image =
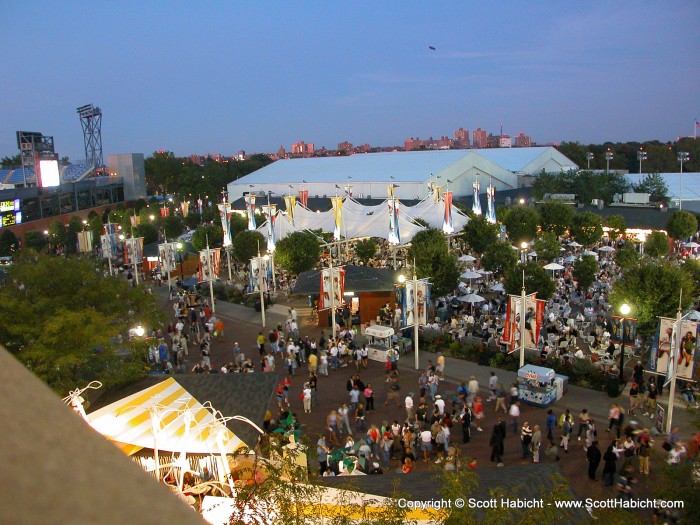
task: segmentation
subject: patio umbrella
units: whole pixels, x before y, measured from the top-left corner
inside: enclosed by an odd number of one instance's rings
[[[700,321],[700,314],[698,311],[694,310],[690,310],[685,313],[683,317],[688,320],[693,321]]]
[[[482,278],[482,274],[470,270],[460,275],[462,276],[459,276],[463,279],[469,279],[469,280]]]
[[[502,283],[498,283],[490,287],[490,290],[495,292],[499,292],[504,291],[504,286]]]
[[[572,241],[572,242],[567,245],[573,247],[575,248],[583,246],[575,241]]]
[[[555,263],[550,263],[546,265],[543,268],[547,270],[561,270],[565,269],[565,267],[559,264]]]
[[[527,256],[532,257],[538,257],[537,252],[533,251],[527,254],[529,255]]]
[[[576,257],[572,256],[569,256],[563,259],[563,261],[567,263],[572,263],[576,261]]]
[[[684,244],[684,247],[694,249],[700,247],[700,244],[697,243],[693,241],[694,242],[691,242]]]
[[[494,272],[483,269],[479,269],[475,271],[482,275],[489,275],[493,273]]]
[[[609,246],[604,246],[598,249],[599,252],[610,252],[615,251],[615,249]]]
[[[482,297],[477,294],[471,293],[457,298],[462,302],[470,303],[472,304],[482,302],[486,301],[484,300],[486,299]]]
[[[597,253],[590,250],[587,250],[583,252],[583,255],[589,255],[593,256],[597,258]]]
[[[459,261],[464,262],[472,262],[476,261],[476,258],[470,255],[464,255],[460,257],[459,256]]]

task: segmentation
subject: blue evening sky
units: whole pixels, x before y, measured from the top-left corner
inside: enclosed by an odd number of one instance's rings
[[[700,118],[700,4],[695,0],[666,2],[490,1],[471,2],[389,1],[356,2],[234,1],[90,1],[33,2],[4,0],[0,5],[3,23],[0,87],[0,156],[16,154],[15,130],[38,131],[55,137],[57,153],[83,159],[82,133],[75,108],[91,102],[102,109],[104,154],[166,149],[181,155],[200,153],[270,152],[299,140],[334,149],[344,139],[356,144],[397,145],[409,136],[452,135],[457,128],[482,128],[497,134],[501,122],[509,135],[524,131],[539,143],[568,140],[589,142],[666,139],[692,134],[694,118]]]

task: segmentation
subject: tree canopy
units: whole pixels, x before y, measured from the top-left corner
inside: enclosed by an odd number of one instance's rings
[[[202,224],[197,228],[192,236],[192,246],[198,251],[205,249],[207,245],[207,238],[210,248],[217,248],[222,246],[223,240],[223,228],[218,224]]]
[[[464,227],[462,231],[462,236],[467,245],[478,254],[483,254],[489,246],[496,244],[499,236],[498,227],[494,224],[488,222],[484,216],[471,216],[469,221]]]
[[[587,290],[595,281],[599,266],[597,261],[593,255],[583,255],[574,263],[573,276],[583,291]]]
[[[553,233],[557,236],[563,236],[571,226],[575,212],[574,208],[570,205],[559,202],[547,202],[538,207],[540,218],[540,223],[542,230]]]
[[[644,245],[644,250],[646,254],[652,257],[663,257],[669,253],[669,240],[667,235],[660,231],[654,231],[648,236]]]
[[[260,232],[249,230],[238,233],[233,239],[231,247],[232,254],[239,264],[247,265],[251,259],[261,253],[266,251],[266,240]]]
[[[98,378],[108,386],[140,377],[146,373],[144,347],[127,340],[118,343],[118,337],[125,337],[129,329],[138,324],[148,327],[158,325],[162,320],[153,296],[140,287],[132,287],[124,280],[113,277],[103,277],[91,260],[48,256],[29,251],[22,251],[9,271],[11,285],[0,288],[0,339],[13,354],[59,394]]]
[[[615,240],[626,231],[626,222],[623,216],[618,214],[614,214],[606,217],[604,221],[604,225],[609,228],[608,232],[610,239]]]
[[[318,261],[321,254],[320,242],[313,233],[306,231],[299,231],[291,234],[277,242],[275,254],[275,262],[287,271],[295,275],[313,269]],[[234,238],[234,242],[242,236],[246,232],[241,232]]]
[[[512,248],[511,244],[498,242],[488,247],[481,259],[481,264],[486,270],[491,271],[499,275],[507,275],[515,268],[518,262],[518,252]]]
[[[354,250],[357,257],[361,261],[365,263],[375,256],[377,249],[377,243],[373,239],[369,238],[367,239],[363,239],[355,243]]]
[[[459,278],[459,267],[456,255],[448,253],[447,240],[443,232],[431,228],[418,233],[413,237],[409,254],[409,259],[415,259],[418,279],[428,277],[433,284],[433,295],[439,296],[452,291],[456,288]]]
[[[676,240],[682,240],[690,237],[698,231],[698,219],[696,215],[687,211],[677,210],[668,218],[666,229],[670,237]]]
[[[647,173],[638,184],[633,185],[634,191],[640,193],[646,193],[650,194],[650,202],[665,202],[668,198],[668,187],[664,179],[657,173]]]
[[[511,207],[509,211],[503,220],[505,226],[510,240],[518,245],[523,241],[530,241],[535,238],[540,220],[539,214],[535,208],[521,205]]]
[[[591,212],[576,213],[573,218],[572,224],[570,229],[571,235],[576,241],[585,246],[589,246],[597,242],[601,239],[603,233],[601,217]]]
[[[518,295],[521,293],[523,282],[523,269],[525,272],[525,289],[527,294],[537,293],[537,298],[547,300],[553,295],[556,289],[555,284],[544,268],[535,262],[529,262],[524,265],[520,264],[508,274],[504,282],[505,291],[509,294]]]
[[[560,245],[556,235],[551,232],[544,232],[538,236],[534,244],[534,249],[539,260],[547,261],[551,261],[560,256]]]

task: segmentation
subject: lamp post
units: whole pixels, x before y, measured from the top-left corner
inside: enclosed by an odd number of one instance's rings
[[[586,154],[587,166],[587,170],[590,170],[590,166],[591,162],[594,158],[594,154],[591,152],[587,152]]]
[[[183,256],[182,252],[183,248],[183,245],[180,241],[176,245],[176,247],[178,252],[181,274],[181,278],[184,283],[184,277]]]
[[[622,316],[621,322],[622,336],[622,340],[620,352],[619,388],[622,389],[622,384],[624,380],[624,360],[626,337],[626,330],[625,323],[628,322],[627,317],[631,311],[631,307],[626,303],[624,303],[620,306],[619,311]]]
[[[414,321],[413,328],[414,342],[413,340],[414,352],[414,364],[415,370],[419,370],[419,329],[418,306],[418,280],[415,271],[415,263],[414,266],[414,272],[413,279],[407,282],[405,275],[399,275],[398,279],[400,284],[404,284],[406,287],[411,286],[413,290],[413,319]]]
[[[637,153],[637,158],[639,162],[639,172],[641,175],[642,171],[642,161],[648,160],[647,159],[647,152],[640,148],[640,149]]]
[[[613,153],[608,149],[609,150],[605,153],[606,165],[606,176],[609,172],[609,168],[610,162],[614,157]]]
[[[521,262],[523,265],[526,264],[527,260],[527,255],[528,243],[524,241],[523,241],[520,246],[521,250]]]
[[[689,161],[689,153],[687,152],[679,151],[677,154],[677,159],[680,164],[680,179],[679,202],[679,209],[682,210],[682,204],[683,182],[683,163]]]

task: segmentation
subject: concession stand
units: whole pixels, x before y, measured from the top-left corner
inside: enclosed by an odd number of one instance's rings
[[[386,362],[387,354],[393,347],[393,340],[394,332],[393,328],[379,325],[373,325],[366,328],[364,333],[367,338],[367,347],[369,360],[370,359],[381,362]],[[398,356],[398,351],[396,355]]]
[[[548,407],[563,397],[568,387],[568,377],[556,374],[553,369],[529,364],[519,369],[518,374],[518,378],[519,400],[524,403],[543,408]]]

